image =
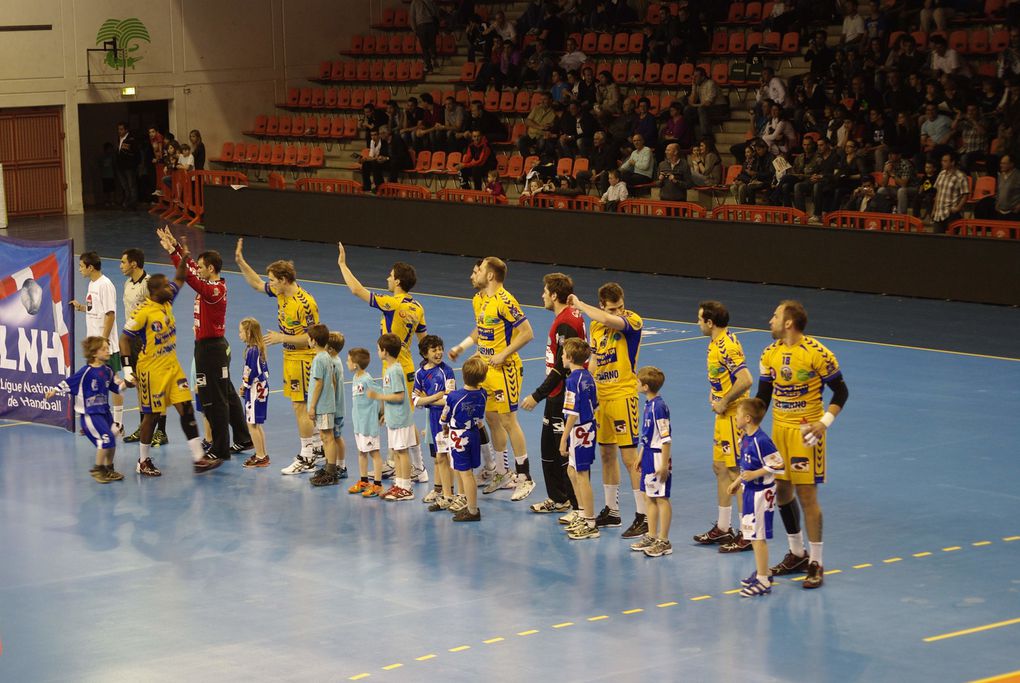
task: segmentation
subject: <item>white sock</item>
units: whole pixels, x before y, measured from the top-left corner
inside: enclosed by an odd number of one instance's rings
[[[323,450],[324,448],[320,433],[317,432],[311,437],[312,441],[312,447],[319,450]]]
[[[718,509],[717,527],[722,531],[725,531],[731,528],[732,512],[732,507],[720,507]]]
[[[139,442],[139,462],[149,459],[150,455],[150,444],[147,444]]]
[[[518,456],[515,455],[515,463],[519,466],[524,464],[528,460],[528,456],[525,452],[525,454]]]
[[[589,529],[590,528],[595,528],[596,526],[596,521],[594,517],[590,518],[584,517],[586,518],[583,518]]]
[[[421,470],[425,469],[422,454],[422,449],[420,443],[409,447],[409,452],[412,463],[412,467],[416,470]]]
[[[610,510],[618,512],[619,510],[619,485],[615,485],[603,484],[604,489],[605,503]]]
[[[482,446],[482,450],[484,465],[484,469],[491,470],[495,468],[495,452],[490,442]]]
[[[646,505],[647,501],[643,493],[639,490],[632,490],[635,502],[636,508],[636,512],[643,515],[646,514]]]
[[[124,409],[123,405],[119,406],[112,406],[112,411],[113,415],[114,423],[118,424],[123,425],[123,417]]]
[[[301,447],[300,451],[300,455],[305,456],[311,456],[314,443],[316,437],[302,437],[300,439]],[[320,441],[321,444],[321,438]]]
[[[200,461],[205,455],[204,450],[202,447],[202,437],[196,437],[187,441],[192,454],[193,460],[196,462]]]
[[[819,566],[823,566],[823,542],[809,542],[810,552],[810,562],[817,562]]]
[[[508,470],[508,454],[506,450],[504,450],[496,454],[495,463],[495,469],[497,474],[504,475]]]
[[[796,534],[788,534],[788,544],[791,553],[800,557],[804,557],[805,551],[802,534],[799,532]]]

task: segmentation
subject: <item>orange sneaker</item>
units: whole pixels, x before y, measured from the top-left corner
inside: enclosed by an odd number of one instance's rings
[[[382,486],[373,484],[369,484],[368,487],[363,490],[361,494],[363,498],[369,498],[378,497],[382,495],[383,490]]]
[[[365,489],[371,485],[367,482],[358,480],[354,485],[349,487],[348,492],[350,494],[356,494],[363,493]]]

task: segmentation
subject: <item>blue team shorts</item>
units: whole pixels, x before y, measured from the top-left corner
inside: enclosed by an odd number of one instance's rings
[[[650,498],[669,498],[671,491],[671,471],[664,481],[659,480],[655,474],[662,463],[662,456],[661,451],[649,448],[643,448],[641,458],[641,471],[640,490]]]
[[[111,449],[116,447],[116,440],[112,430],[113,419],[111,414],[108,410],[106,413],[97,413],[81,415],[81,426],[85,435],[97,449]]]
[[[582,424],[575,424],[568,437],[568,465],[577,472],[589,472],[595,460],[596,449],[597,424],[593,421]]]
[[[334,419],[333,434],[335,439],[341,439],[344,425],[344,420],[345,416],[342,414],[335,414]]]
[[[249,424],[265,424],[267,413],[267,407],[268,401],[258,401],[249,397],[244,399],[243,405],[246,422]]]
[[[762,490],[753,490],[745,486],[742,493],[741,522],[740,527],[744,539],[750,541],[771,539],[773,535],[772,531],[775,502],[775,484]]]

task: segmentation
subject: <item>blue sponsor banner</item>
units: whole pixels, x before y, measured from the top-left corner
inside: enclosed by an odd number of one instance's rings
[[[0,418],[36,422],[74,429],[72,397],[58,395],[49,400],[44,397],[46,390],[58,384],[71,374],[73,365],[74,317],[69,303],[73,298],[74,277],[73,244],[71,240],[36,242],[0,237]]]

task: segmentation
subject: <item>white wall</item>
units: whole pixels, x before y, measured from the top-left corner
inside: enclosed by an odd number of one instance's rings
[[[0,108],[51,105],[64,106],[65,156],[69,214],[82,212],[82,177],[79,150],[78,104],[122,101],[121,84],[88,84],[87,73],[91,64],[94,79],[119,80],[119,72],[112,73],[97,52],[87,61],[86,48],[96,47],[96,33],[106,19],[138,18],[147,28],[151,41],[136,41],[137,49],[129,54],[139,60],[127,72],[127,84],[136,87],[135,99],[170,99],[170,128],[179,135],[195,128],[202,131],[209,155],[216,155],[223,140],[237,140],[257,113],[273,111],[273,103],[283,99],[288,81],[295,84],[314,73],[320,60],[334,58],[338,49],[348,46],[351,34],[367,31],[368,24],[379,17],[384,0],[125,0],[2,0],[1,24],[52,24],[52,31],[4,32],[0,49]],[[388,0],[385,5],[396,5],[400,0]]]

